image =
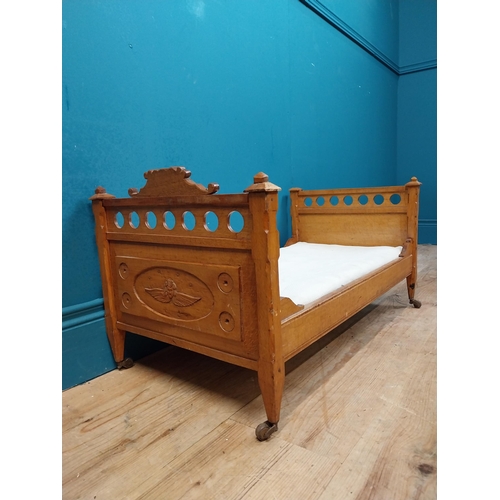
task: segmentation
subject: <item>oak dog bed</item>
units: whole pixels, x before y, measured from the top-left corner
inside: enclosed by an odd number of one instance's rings
[[[243,194],[216,195],[219,185],[211,184],[206,188],[190,180],[190,172],[181,166],[145,172],[146,184],[141,190],[129,189],[130,198],[115,198],[99,186],[91,199],[96,222],[96,236],[102,279],[107,335],[118,367],[128,367],[132,362],[124,359],[125,331],[152,338],[257,371],[267,420],[256,427],[256,438],[264,440],[277,430],[285,376],[285,362],[406,278],[410,304],[420,308],[420,303],[414,298],[417,267],[417,231],[419,183],[415,177],[404,186],[352,189],[290,190],[292,236],[280,253],[276,216],[280,188],[270,182],[265,174],[259,173]],[[335,262],[344,263],[338,276]]]

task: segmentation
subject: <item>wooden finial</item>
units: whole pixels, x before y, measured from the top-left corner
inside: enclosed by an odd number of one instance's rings
[[[115,196],[107,193],[106,192],[105,188],[101,186],[98,186],[95,190],[95,194],[91,197],[88,199],[93,200],[104,199],[115,198]]]
[[[263,172],[260,172],[254,176],[254,184],[245,189],[244,192],[276,192],[281,190],[281,188],[272,183],[268,182],[269,178],[268,175]]]
[[[417,177],[411,177],[410,183],[409,181],[405,186],[420,186],[422,183],[417,180]]]
[[[269,176],[263,172],[260,172],[254,176],[254,184],[266,182],[269,180]]]

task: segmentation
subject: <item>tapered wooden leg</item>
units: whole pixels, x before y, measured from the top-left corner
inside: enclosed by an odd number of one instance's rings
[[[112,271],[111,254],[109,242],[107,238],[107,223],[106,212],[103,205],[103,201],[115,196],[107,194],[103,188],[98,188],[95,195],[91,197],[93,211],[95,218],[95,231],[102,281],[102,289],[104,302],[106,331],[115,362],[118,368],[128,368],[134,365],[131,359],[124,360],[125,335],[125,331],[120,329],[116,328],[117,315],[116,314],[117,308],[113,291],[114,287],[112,276]]]
[[[107,332],[109,341],[112,351],[114,359],[117,365],[117,369],[124,369],[132,367],[134,364],[133,360],[130,358],[125,359],[124,355],[125,341],[125,337],[126,331],[119,329],[111,327],[107,327]]]
[[[411,275],[406,278],[409,301],[415,308],[420,308],[421,306],[421,302],[414,298],[415,294],[415,279],[413,275]]]
[[[267,421],[260,424],[256,429],[256,436],[259,441],[267,440],[278,428],[277,424],[279,420],[284,386],[284,363],[263,363],[259,369],[258,374],[259,385],[261,390],[264,405],[267,417]]]
[[[261,441],[268,439],[272,433],[276,431],[279,418],[284,385],[284,361],[282,350],[279,283],[278,270],[279,248],[279,237],[276,222],[276,216],[278,205],[278,198],[277,194],[280,188],[269,182],[268,176],[260,171],[254,178],[254,184],[245,190],[249,195],[249,205],[253,223],[252,236],[252,256],[255,264],[256,286],[256,297],[259,352],[258,377],[260,387],[267,416],[267,421],[259,425],[256,429],[256,437]]]
[[[422,304],[414,298],[417,279],[417,259],[418,225],[418,213],[419,205],[418,201],[420,188],[421,184],[416,177],[412,177],[410,182],[408,182],[405,186],[408,198],[407,213],[407,219],[408,223],[407,232],[408,237],[407,242],[412,254],[412,268],[411,275],[407,279],[407,284],[409,300],[410,304],[413,304],[415,308],[419,308]]]

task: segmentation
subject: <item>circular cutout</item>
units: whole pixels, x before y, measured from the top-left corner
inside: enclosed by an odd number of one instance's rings
[[[344,204],[348,206],[352,205],[353,201],[353,200],[352,196],[348,195],[346,196],[344,196],[343,200]]]
[[[338,205],[339,201],[339,198],[335,195],[330,198],[330,203],[333,207],[334,206]]]
[[[325,202],[324,197],[321,196],[316,199],[316,202],[318,206],[323,206]]]
[[[217,215],[213,212],[210,211],[205,213],[204,218],[204,226],[207,231],[213,232],[217,230],[219,222],[218,219]]]
[[[401,201],[401,197],[399,194],[395,193],[393,194],[392,194],[390,198],[390,202],[394,205],[398,205]]]
[[[164,220],[163,224],[166,229],[171,230],[175,227],[176,223],[176,219],[174,214],[170,211],[166,211],[163,218]]]
[[[368,202],[368,196],[363,194],[358,197],[358,202],[362,205],[366,205]]]
[[[227,293],[231,292],[234,286],[232,277],[227,273],[221,273],[218,278],[218,287],[222,292]]]
[[[237,233],[241,232],[244,226],[244,219],[240,212],[236,211],[234,211],[229,214],[228,219],[228,227],[232,232]]]
[[[381,205],[383,204],[385,200],[383,195],[379,194],[378,194],[374,196],[374,203],[377,205]]]
[[[193,230],[196,224],[196,220],[195,217],[192,212],[188,211],[187,211],[183,213],[183,221],[182,226],[187,230]]]
[[[139,227],[140,221],[139,214],[138,216],[137,212],[134,211],[130,213],[129,218],[129,225],[133,228],[135,229]]]
[[[307,196],[304,200],[304,205],[307,207],[311,207],[313,202],[312,198],[308,197]]]
[[[156,228],[157,223],[157,219],[156,216],[153,212],[149,211],[146,214],[146,225],[149,229],[153,229]]]
[[[123,215],[121,212],[117,212],[115,216],[115,221],[114,221],[117,228],[121,229],[124,225],[125,220]]]
[[[233,317],[230,313],[226,312],[222,312],[219,317],[219,322],[220,326],[224,331],[229,333],[230,332],[234,329],[235,325],[235,321]]]

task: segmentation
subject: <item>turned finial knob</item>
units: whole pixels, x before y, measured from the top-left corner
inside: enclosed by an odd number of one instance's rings
[[[256,184],[266,182],[269,180],[269,176],[263,172],[260,172],[254,176],[254,183]]]
[[[277,186],[269,182],[269,176],[262,172],[258,172],[254,177],[254,184],[243,191],[246,192],[274,192],[282,190]]]
[[[421,182],[418,181],[417,177],[413,176],[415,177],[411,177],[410,183],[409,181],[405,186],[410,187],[417,187],[421,185]]]
[[[107,193],[105,189],[101,186],[98,186],[95,190],[95,194],[89,199],[92,200],[102,200],[104,199],[115,198],[115,196]]]

